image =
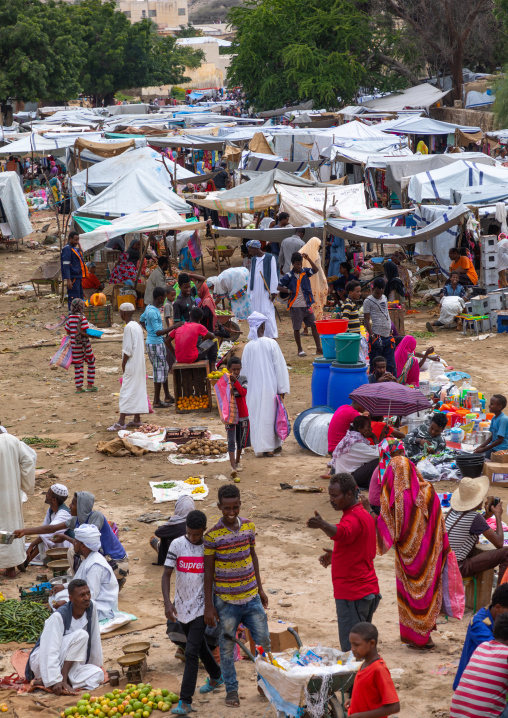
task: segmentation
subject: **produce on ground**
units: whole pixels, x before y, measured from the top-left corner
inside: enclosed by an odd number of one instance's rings
[[[0,601],[0,643],[17,642],[35,643],[42,632],[45,620],[49,617],[50,611],[39,603],[32,601],[19,601],[15,599]]]
[[[155,689],[149,684],[138,683],[140,684],[127,684],[123,690],[118,688],[102,696],[96,697],[86,693],[73,705],[60,713],[60,718],[79,718],[91,716],[99,718],[113,718],[123,715],[135,718],[148,718],[155,709],[164,712],[170,711],[173,704],[178,702],[179,696],[167,689]]]
[[[192,485],[197,485],[201,484],[201,478],[197,477],[189,477],[184,483]]]
[[[58,445],[58,440],[49,438],[42,438],[35,436],[22,437],[21,441],[28,445],[35,445],[42,446],[48,448],[56,448]]]
[[[204,487],[201,486],[196,488],[190,493],[193,494],[202,494],[206,493],[206,491]]]
[[[165,489],[170,489],[175,487],[177,483],[173,482],[165,482],[158,484],[154,485],[154,488]]]
[[[208,395],[199,396],[182,397],[177,400],[177,408],[183,410],[191,410],[209,408],[209,399]]]
[[[227,452],[227,442],[224,440],[203,440],[197,439],[185,443],[178,448],[177,453],[185,455],[211,457],[220,455]]]
[[[134,431],[144,433],[154,433],[160,431],[161,427],[157,425],[153,424],[146,423],[144,424],[143,424],[139,427],[135,428]]]

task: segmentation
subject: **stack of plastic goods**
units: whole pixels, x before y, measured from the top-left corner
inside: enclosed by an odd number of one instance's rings
[[[489,293],[498,289],[498,241],[496,235],[486,235],[481,238],[481,263],[482,267],[481,272],[480,283],[486,290]]]

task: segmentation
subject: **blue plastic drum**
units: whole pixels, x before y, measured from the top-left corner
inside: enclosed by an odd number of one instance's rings
[[[313,371],[311,383],[312,403],[312,407],[326,405],[327,401],[328,384],[331,364],[333,360],[322,357],[315,360],[312,365],[313,367]]]
[[[326,404],[335,410],[340,406],[346,404],[350,404],[349,394],[361,385],[368,383],[367,366],[364,362],[359,362],[355,365],[345,364],[340,364],[337,362],[332,362],[330,369],[329,379],[327,391],[327,399]]]

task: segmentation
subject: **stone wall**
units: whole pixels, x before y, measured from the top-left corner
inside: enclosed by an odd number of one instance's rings
[[[469,126],[479,126],[484,132],[488,132],[499,129],[495,120],[494,112],[463,109],[459,109],[450,107],[436,107],[430,109],[430,116],[437,120],[457,124]]]

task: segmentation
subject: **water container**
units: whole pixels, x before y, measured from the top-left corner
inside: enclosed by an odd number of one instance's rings
[[[336,359],[338,363],[345,364],[355,364],[359,362],[359,357],[361,334],[349,333],[339,334],[335,336]]]
[[[324,358],[334,361],[336,357],[335,335],[320,335]]]
[[[327,397],[327,405],[336,410],[339,406],[350,403],[349,394],[362,385],[368,383],[367,369],[367,365],[361,361],[356,364],[340,364],[337,362],[332,362],[330,369]]]
[[[313,371],[311,383],[312,403],[312,407],[326,405],[327,401],[327,393],[330,367],[332,360],[324,357],[319,357],[313,363]]]

